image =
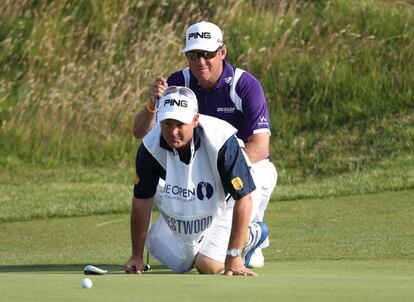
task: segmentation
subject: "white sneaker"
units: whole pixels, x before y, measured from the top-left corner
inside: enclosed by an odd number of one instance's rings
[[[249,225],[249,240],[243,249],[242,253],[244,260],[244,265],[247,267],[251,267],[251,259],[256,250],[261,250],[259,247],[266,239],[268,236],[268,230],[267,225],[263,222],[256,222]],[[264,259],[262,254],[263,261],[258,261],[254,264],[263,265],[259,266],[254,267],[260,267],[264,265]]]
[[[264,266],[264,258],[263,253],[261,248],[260,247],[255,250],[250,259],[249,266],[247,267],[252,268],[260,268]]]

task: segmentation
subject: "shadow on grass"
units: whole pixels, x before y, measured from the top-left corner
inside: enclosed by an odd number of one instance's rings
[[[35,264],[33,265],[0,265],[0,273],[32,273],[65,274],[83,274],[83,269],[85,266],[85,264]],[[123,271],[123,267],[119,265],[97,264],[91,264],[108,271],[108,274],[127,274]],[[174,274],[174,272],[159,264],[153,264],[148,272],[145,272],[145,274]]]

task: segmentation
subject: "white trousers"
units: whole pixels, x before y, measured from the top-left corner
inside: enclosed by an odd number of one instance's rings
[[[148,232],[146,244],[149,253],[167,267],[177,273],[183,273],[192,269],[196,256],[198,252],[219,262],[224,263],[231,231],[234,200],[230,199],[227,206],[222,215],[214,219],[211,227],[207,230],[202,238],[199,242],[188,242],[171,230],[161,215]]]
[[[195,258],[198,252],[214,260],[224,263],[231,231],[234,202],[232,198],[227,203],[227,207],[223,214],[215,219],[212,225],[206,232],[201,240],[195,243],[189,243],[172,231],[170,229],[161,215],[151,228],[147,236],[146,246],[151,255],[157,259],[167,267],[177,273],[181,273],[192,270]],[[252,209],[250,222],[263,221],[265,212],[273,190],[277,182],[277,173],[274,165],[268,160],[264,160],[251,165],[251,172],[256,185],[256,189],[252,194]],[[161,179],[155,197],[155,205],[162,198],[164,183]],[[268,238],[260,247],[265,247],[269,245]]]

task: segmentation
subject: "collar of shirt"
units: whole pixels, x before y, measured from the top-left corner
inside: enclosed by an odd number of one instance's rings
[[[223,60],[223,71],[217,83],[216,88],[219,89],[223,87],[228,86],[231,84],[234,74],[234,68],[225,60]]]
[[[225,60],[223,60],[223,70],[221,75],[220,76],[214,89],[220,89],[222,88],[230,85],[232,81],[234,74],[234,67]],[[198,86],[198,89],[204,90],[203,89],[199,83],[197,82]],[[190,72],[191,76],[192,77],[197,81],[197,80],[194,75]]]

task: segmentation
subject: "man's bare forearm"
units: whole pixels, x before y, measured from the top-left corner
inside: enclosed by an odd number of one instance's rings
[[[248,194],[235,202],[233,213],[232,227],[229,242],[228,249],[235,249],[242,250],[248,239],[248,229],[252,207],[251,194]]]
[[[131,235],[131,240],[132,254],[138,256],[143,257],[145,242],[146,237],[149,226],[151,214],[151,210],[153,205],[153,198],[143,199],[133,198],[132,203],[131,215],[130,219]]]
[[[264,159],[268,158],[269,154],[269,144],[270,138],[269,133],[257,133],[259,134],[254,134],[249,137],[247,143],[245,143],[245,147],[243,148],[246,154],[248,155],[249,159],[252,163],[255,163]]]
[[[138,139],[142,139],[146,134],[153,126],[155,121],[155,108],[153,113],[147,108],[148,104],[146,104],[145,107],[140,110],[136,115],[134,119],[133,126],[133,132],[134,136]]]

